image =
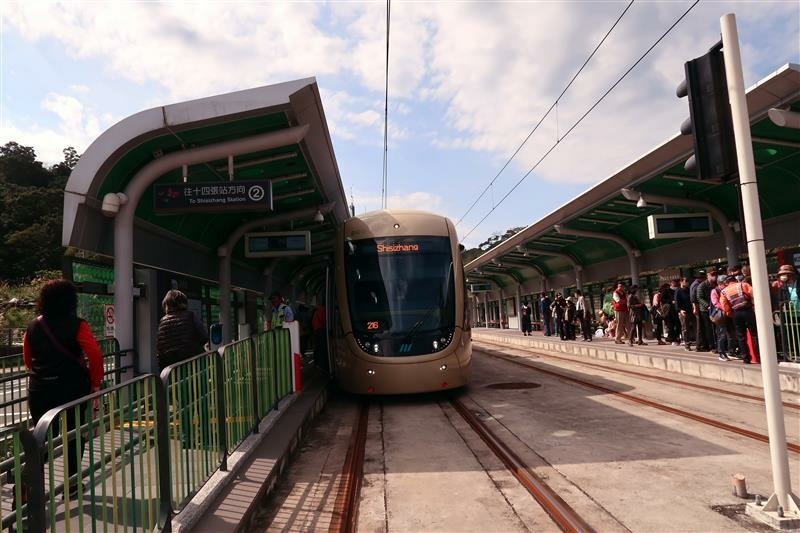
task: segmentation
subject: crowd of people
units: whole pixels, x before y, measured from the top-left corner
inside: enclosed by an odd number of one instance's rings
[[[700,272],[693,278],[679,278],[663,284],[649,296],[636,285],[627,286],[621,281],[609,294],[610,311],[598,310],[594,317],[580,289],[569,297],[557,292],[553,300],[545,292],[539,296],[538,307],[544,336],[556,335],[563,340],[576,340],[579,329],[583,341],[591,341],[593,337],[612,338],[617,344],[646,345],[645,337],[651,338],[659,345],[683,346],[686,351],[714,352],[721,361],[740,359],[744,364],[759,363],[759,355],[753,292],[748,266],[731,265],[726,269],[712,267]],[[797,268],[784,263],[778,270],[777,278],[771,285],[772,308],[784,322],[781,326],[790,338],[800,339],[800,297]],[[532,335],[533,309],[527,300],[521,305],[520,316],[523,335]]]

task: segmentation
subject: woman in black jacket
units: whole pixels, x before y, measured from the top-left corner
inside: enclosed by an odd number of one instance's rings
[[[185,294],[178,290],[169,290],[161,303],[165,313],[160,322],[157,337],[157,350],[159,366],[161,370],[170,365],[200,354],[204,352],[204,345],[209,341],[205,328],[196,315],[188,309],[188,300]]]

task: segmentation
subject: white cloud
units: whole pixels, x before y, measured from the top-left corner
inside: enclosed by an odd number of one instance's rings
[[[319,87],[332,136],[370,146],[382,146],[385,45],[385,9],[381,3],[71,3],[29,2],[4,4],[3,20],[27,39],[55,39],[73,57],[101,60],[110,76],[163,88],[174,99],[181,100],[312,75],[328,76],[336,82]],[[469,150],[483,153],[500,167],[546,110],[625,6],[624,2],[409,3],[393,4],[390,55],[390,141],[420,137],[441,150]],[[799,61],[800,9],[796,2],[702,2],[537,169],[536,175],[551,182],[592,183],[604,178],[676,132],[688,105],[674,97],[674,89],[683,74],[683,61],[703,54],[719,36],[719,15],[736,8],[747,84],[788,61]],[[547,118],[493,189],[498,199],[690,4],[686,2],[636,2],[560,103],[557,112]],[[31,126],[27,133],[59,148],[76,143],[69,135],[84,139],[110,120],[98,117],[76,98],[50,94],[43,104],[61,119],[55,133]],[[440,196],[393,195],[390,206],[403,206],[406,198],[441,209]],[[460,189],[447,197],[447,204],[472,203]],[[421,104],[446,113],[423,122]],[[377,208],[381,199],[366,196],[359,204]],[[82,97],[84,89],[72,86],[72,94]],[[409,183],[409,190],[425,186]]]
[[[76,58],[102,58],[113,75],[138,83],[153,82],[167,87],[173,98],[182,100],[280,81],[290,78],[335,72],[345,63],[344,39],[324,33],[314,24],[321,8],[312,3],[296,7],[289,4],[213,3],[71,3],[27,2],[12,4],[11,8],[3,10],[3,18],[29,39],[54,38],[64,44],[68,53]]]
[[[41,108],[54,114],[58,119],[56,128],[49,128],[36,124],[19,125],[7,120],[0,128],[0,139],[4,143],[12,140],[26,146],[31,146],[36,150],[38,158],[47,164],[53,164],[63,160],[63,149],[71,145],[81,154],[89,144],[101,134],[103,130],[116,120],[112,115],[105,114],[101,117],[75,97],[51,92],[41,101]]]
[[[401,192],[394,194],[390,194],[387,199],[387,207],[390,209],[415,209],[440,213],[443,203],[443,198],[438,195],[423,191],[416,191],[407,193]],[[356,192],[354,197],[357,214],[381,209],[382,201],[380,196],[367,194],[363,194]]]

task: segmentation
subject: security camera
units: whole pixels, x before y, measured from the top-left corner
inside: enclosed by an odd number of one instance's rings
[[[127,196],[123,193],[107,193],[103,198],[101,207],[101,211],[104,215],[112,218],[116,216],[121,206],[127,203]]]

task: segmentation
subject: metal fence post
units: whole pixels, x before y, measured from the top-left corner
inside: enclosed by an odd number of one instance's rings
[[[272,339],[271,348],[272,346],[272,373],[271,371],[273,386],[274,400],[274,410],[278,410],[280,396],[278,390],[278,373],[279,359],[277,355],[277,336],[274,329],[270,331]]]
[[[249,356],[251,375],[251,386],[252,390],[251,394],[252,398],[253,414],[253,433],[258,433],[259,424],[258,393],[257,374],[256,376],[257,368],[255,344],[252,337],[247,340],[250,347],[250,358]]]
[[[44,487],[44,473],[41,452],[32,433],[26,429],[21,429],[19,435],[25,457],[25,466],[22,473],[23,486],[27,488],[28,531],[32,533],[38,533],[46,531],[46,521]]]
[[[216,376],[217,398],[217,423],[220,447],[219,453],[221,462],[220,471],[227,471],[227,456],[228,452],[227,445],[226,404],[225,395],[225,378],[224,374],[225,370],[221,354],[215,350],[214,362],[217,367]]]
[[[169,450],[169,439],[167,418],[168,414],[165,385],[162,380],[154,377],[156,425],[156,444],[158,448],[157,456],[159,477],[159,510],[158,529],[163,533],[170,533],[172,516],[171,477]]]

